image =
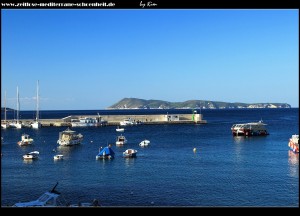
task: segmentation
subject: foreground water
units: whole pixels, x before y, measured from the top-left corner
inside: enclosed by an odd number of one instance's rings
[[[109,143],[115,143],[117,133],[114,126],[110,126],[95,128],[72,128],[85,136],[82,145],[71,147],[59,147],[57,143],[58,133],[67,128],[63,127],[46,127],[36,130],[30,128],[1,130],[1,136],[5,139],[2,145],[1,172],[1,206],[8,206],[20,201],[26,201],[38,198],[41,194],[50,189],[58,182],[57,190],[61,192],[64,198],[73,203],[90,201],[95,198],[99,200],[102,206],[193,206],[216,207],[223,206],[280,206],[299,207],[299,154],[292,153],[288,148],[288,141],[292,134],[299,134],[299,109],[252,109],[248,110],[203,110],[202,114],[208,123],[201,125],[149,125],[127,126],[124,133],[129,142],[122,147],[112,145],[116,155],[115,160],[101,161],[94,159],[100,146],[105,146]],[[257,121],[262,119],[266,122],[270,135],[265,137],[232,137],[230,130],[231,124]],[[16,145],[23,132],[30,134],[35,141],[32,146],[22,147]],[[23,161],[22,155],[33,150],[40,151],[39,159],[30,163]],[[122,153],[128,148],[138,149],[137,158],[131,159],[122,158]],[[53,155],[61,153],[66,158],[62,161],[53,161]],[[147,147],[141,147],[137,144],[144,139],[150,140],[151,144]]]

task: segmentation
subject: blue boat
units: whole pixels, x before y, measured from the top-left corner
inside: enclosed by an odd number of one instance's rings
[[[113,150],[111,148],[111,144],[107,145],[109,146],[103,148],[101,147],[98,154],[96,155],[96,159],[113,159],[115,154]]]

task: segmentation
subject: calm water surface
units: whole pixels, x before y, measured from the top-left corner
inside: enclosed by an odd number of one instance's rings
[[[35,199],[58,183],[57,189],[67,201],[74,203],[91,201],[95,198],[99,200],[103,206],[206,206],[210,207],[219,206],[284,206],[299,207],[299,154],[292,153],[288,148],[288,141],[292,134],[299,134],[299,109],[261,109],[239,110],[202,110],[203,118],[209,123],[201,125],[149,125],[127,126],[124,133],[128,141],[124,147],[112,146],[116,154],[114,160],[100,161],[95,159],[100,146],[105,146],[109,143],[114,143],[117,135],[116,126],[110,126],[95,128],[72,128],[84,135],[84,140],[81,145],[70,147],[61,147],[57,145],[58,133],[67,127],[46,127],[36,130],[28,128],[18,129],[1,129],[1,135],[4,139],[1,149],[3,155],[1,159],[1,206],[8,206],[20,201],[27,201]],[[265,137],[233,137],[230,130],[231,124],[257,121],[262,119],[267,125],[270,135]],[[30,134],[35,141],[32,146],[22,147],[16,145],[23,132]],[[22,155],[33,150],[40,151],[39,159],[30,163],[23,161]],[[131,159],[122,158],[122,153],[128,148],[138,149],[137,158]],[[55,118],[55,111],[44,111],[41,117]],[[137,144],[145,139],[151,140],[151,144],[147,147],[141,147]],[[54,161],[53,156],[58,153],[64,155],[64,161]],[[61,111],[57,111],[59,119],[70,114],[66,110],[61,117]],[[77,111],[82,114],[90,114],[95,111]],[[22,115],[34,115],[29,112]]]

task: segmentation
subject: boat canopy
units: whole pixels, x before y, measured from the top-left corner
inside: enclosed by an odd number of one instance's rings
[[[108,147],[105,147],[99,152],[97,156],[109,155],[114,156],[115,153],[114,152],[111,148],[107,146]]]

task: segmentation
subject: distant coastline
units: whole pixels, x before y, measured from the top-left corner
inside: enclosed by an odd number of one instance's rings
[[[238,102],[234,103],[216,101],[200,100],[190,100],[183,102],[171,102],[159,100],[147,100],[135,98],[124,98],[107,109],[229,109],[244,108],[242,109],[249,108],[249,109],[256,108],[292,108],[290,104],[284,103],[242,103]]]

